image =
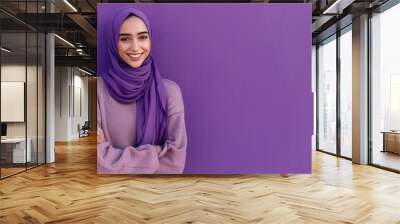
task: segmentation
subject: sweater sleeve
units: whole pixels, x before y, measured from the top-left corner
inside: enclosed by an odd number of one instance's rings
[[[186,156],[186,147],[187,141],[184,117],[184,109],[182,97],[179,87],[174,83],[170,83],[170,87],[168,95],[168,134],[166,142],[162,146],[146,144],[136,147],[130,146],[122,149],[114,147],[107,139],[106,128],[103,127],[102,122],[101,107],[98,99],[97,106],[97,117],[98,127],[103,129],[105,137],[105,142],[97,145],[97,154],[98,173],[111,173],[128,174],[136,173],[140,174],[159,173],[182,173],[184,168]]]
[[[136,148],[132,146],[121,148],[114,147],[108,139],[107,128],[104,127],[102,121],[103,118],[100,103],[98,98],[97,100],[97,129],[101,128],[104,134],[105,142],[97,145],[97,172],[101,174],[120,174],[139,173],[143,174],[154,173],[158,169],[159,165],[157,151],[160,151],[160,146],[152,145],[142,145]]]
[[[179,86],[175,83],[171,81],[167,80],[170,83],[166,86],[170,86],[168,97],[169,102],[168,105],[168,125],[167,134],[168,136],[166,141],[162,147],[162,149],[159,155],[159,167],[156,173],[167,173],[171,174],[182,173],[184,169],[186,157],[187,137],[184,114],[184,107],[182,95]]]

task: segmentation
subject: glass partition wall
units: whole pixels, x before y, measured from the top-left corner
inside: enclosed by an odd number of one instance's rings
[[[318,136],[318,142],[317,149],[331,153],[336,154],[336,131],[337,133],[336,124],[336,80],[337,76],[336,71],[336,36],[334,35],[323,42],[319,44],[317,51],[318,74],[318,88],[317,92],[318,96]]]
[[[398,62],[400,49],[400,34],[398,30],[398,24],[400,20],[400,4],[389,0],[387,3],[376,9],[369,19],[369,79],[369,125],[369,159],[368,163],[376,166],[394,171],[400,172],[400,63]],[[349,159],[352,157],[352,35],[351,25],[335,33],[336,36],[331,37],[317,45],[317,112],[317,149],[332,154]]]
[[[339,90],[340,98],[340,151],[340,155],[348,158],[352,158],[352,38],[351,25],[341,31],[340,42],[339,56],[340,80],[340,92]]]
[[[352,44],[351,25],[350,25],[318,44],[317,51],[317,105],[318,109],[317,120],[317,150],[340,156],[349,159],[352,157],[352,149],[351,145],[352,141],[352,78]]]
[[[372,142],[370,152],[370,162],[375,165],[393,170],[400,171],[400,65],[399,61],[400,43],[399,23],[400,19],[400,3],[385,11],[373,15],[371,19],[371,51],[370,108],[370,138]]]
[[[0,151],[0,177],[1,179],[37,166],[41,164],[45,163],[45,49],[45,34],[23,22],[26,18],[22,18],[29,13],[36,13],[42,10],[43,1],[14,1],[15,5],[8,1],[0,2],[0,44],[1,48],[0,65],[0,80],[1,84],[0,88],[1,92],[0,103],[1,138]],[[9,13],[2,8],[4,6],[9,9],[14,7],[16,14]]]

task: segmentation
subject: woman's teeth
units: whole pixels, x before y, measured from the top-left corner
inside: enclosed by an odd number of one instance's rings
[[[128,54],[129,57],[133,60],[138,60],[142,54]]]

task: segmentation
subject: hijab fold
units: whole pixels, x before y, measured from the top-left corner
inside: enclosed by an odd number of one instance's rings
[[[165,87],[161,76],[150,53],[141,66],[137,68],[133,68],[124,62],[119,55],[118,50],[118,42],[120,29],[124,21],[131,16],[135,16],[141,19],[147,27],[150,38],[152,37],[151,28],[149,21],[145,14],[139,10],[134,8],[126,8],[116,13],[114,19],[109,22],[106,35],[107,39],[107,51],[109,63],[109,67],[107,71],[101,75],[105,83],[106,88],[111,96],[117,101],[124,104],[136,102],[136,140],[135,147],[145,144],[162,145],[166,141],[167,129],[167,116],[166,93]]]

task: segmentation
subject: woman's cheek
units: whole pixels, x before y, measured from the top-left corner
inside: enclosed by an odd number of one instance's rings
[[[119,47],[120,51],[124,51],[128,49],[129,48],[129,44],[127,43],[121,42],[119,45]]]

